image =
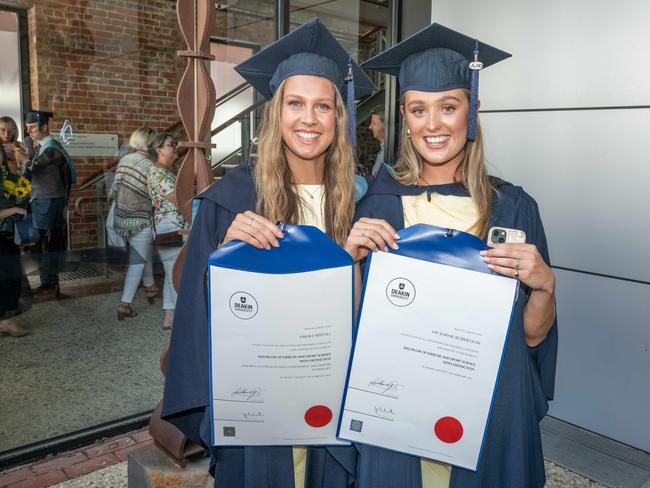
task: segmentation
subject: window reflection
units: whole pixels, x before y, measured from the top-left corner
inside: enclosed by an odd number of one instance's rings
[[[53,0],[46,3],[5,0],[0,7],[0,115],[1,161],[3,194],[0,209],[0,345],[0,416],[0,453],[150,411],[162,396],[163,378],[159,370],[159,355],[169,341],[170,318],[174,300],[167,280],[185,230],[173,215],[173,179],[185,150],[170,143],[186,140],[177,108],[176,91],[187,62],[176,54],[186,48],[176,21],[175,2],[92,2]],[[275,1],[241,0],[216,3],[216,24],[211,36],[211,51],[216,59],[210,66],[218,101],[211,140],[218,145],[210,157],[215,178],[242,161],[253,160],[262,102],[242,81],[231,68],[275,39]],[[315,2],[291,1],[291,29],[317,14],[360,62],[383,46],[389,10],[381,1],[347,1]],[[59,206],[33,201],[40,185],[25,161],[38,156],[45,143],[36,133],[27,131],[26,113],[31,110],[50,111],[49,134],[70,157],[78,176]],[[382,91],[359,104],[358,132],[360,169],[371,166],[378,148],[367,127],[372,109],[384,100]],[[39,230],[33,213],[56,216],[56,226]],[[159,161],[164,176],[152,182],[149,174]],[[74,138],[67,141],[60,138],[63,126],[72,128]],[[178,234],[169,242],[156,242],[153,235]],[[32,188],[18,191],[20,178],[26,178]],[[67,166],[60,161],[51,173],[61,175]],[[160,146],[151,147],[157,134],[165,133]],[[171,151],[171,156],[161,162],[159,151]]]
[[[30,178],[31,194],[20,203],[17,195],[3,195],[0,211],[20,207],[30,211],[25,220],[21,213],[1,214],[0,285],[3,300],[0,333],[1,398],[0,451],[5,451],[150,411],[162,396],[163,379],[159,369],[159,355],[169,340],[169,330],[164,330],[166,310],[173,310],[170,296],[163,302],[167,266],[176,252],[170,244],[157,246],[151,241],[147,250],[134,244],[132,235],[120,241],[106,231],[115,169],[122,158],[137,151],[148,154],[154,134],[168,131],[173,139],[184,140],[176,104],[176,90],[186,62],[175,54],[185,46],[178,28],[174,2],[142,2],[129,3],[51,1],[24,8],[25,2],[4,2],[0,10],[0,94],[0,116],[11,116],[19,130],[15,140],[2,140],[3,188],[17,184],[20,175]],[[59,143],[77,169],[77,180],[60,206],[53,203],[57,189],[45,188],[38,179],[36,167],[19,161],[21,153],[29,160],[40,157],[47,135]],[[46,135],[27,131],[29,109],[52,112]],[[127,145],[133,132],[143,126],[151,127],[151,138],[135,148]],[[152,228],[153,211],[145,174],[143,187],[131,186],[131,197],[139,192],[149,201],[148,228]],[[132,280],[124,287],[129,269],[148,268],[147,280]],[[132,316],[120,319],[119,308],[127,288]],[[66,145],[59,135],[66,122],[73,128],[74,138]],[[63,176],[64,164],[44,165],[54,178]],[[29,19],[28,31],[20,32],[17,18],[22,15]],[[132,223],[139,219],[136,211],[119,216]],[[44,215],[56,222],[51,227],[37,220]],[[31,38],[26,50],[20,43],[21,35]],[[9,123],[0,118],[0,138]],[[29,97],[21,99],[22,86],[28,86]],[[168,166],[170,175],[179,161]],[[109,214],[114,225],[115,213]]]

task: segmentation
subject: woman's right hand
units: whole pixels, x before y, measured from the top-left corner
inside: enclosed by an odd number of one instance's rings
[[[19,215],[23,217],[24,217],[27,215],[27,211],[25,208],[19,207],[13,207],[12,209],[14,213],[14,215]]]
[[[14,145],[11,143],[3,143],[3,147],[4,151],[7,156],[8,159],[13,159],[14,157],[14,151],[15,153]]]
[[[365,216],[355,223],[346,241],[344,248],[351,256],[355,262],[365,258],[371,250],[379,250],[388,251],[388,246],[395,250],[400,248],[396,242],[400,237],[395,230],[389,223],[382,219],[365,218]]]
[[[279,247],[278,238],[283,238],[284,234],[276,225],[264,217],[257,214],[251,211],[247,211],[243,213],[237,214],[227,231],[222,244],[224,244],[232,240],[239,240],[247,243],[259,249],[263,249],[270,250],[271,246],[275,247]]]

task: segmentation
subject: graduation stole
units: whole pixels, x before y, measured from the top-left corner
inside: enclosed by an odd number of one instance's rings
[[[50,138],[42,147],[42,151],[40,152],[45,152],[48,148],[53,147],[58,150],[63,154],[67,164],[70,171],[70,180],[71,184],[75,184],[77,181],[77,176],[76,169],[74,165],[72,160],[65,150],[63,146],[56,140],[54,138]]]

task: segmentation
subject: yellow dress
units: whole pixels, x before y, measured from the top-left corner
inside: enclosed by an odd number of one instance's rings
[[[475,226],[479,216],[476,207],[470,197],[465,197],[430,193],[430,201],[426,192],[416,196],[402,196],[402,201],[405,227],[421,223],[459,230],[477,235]],[[451,473],[451,466],[426,459],[421,459],[422,483],[422,488],[449,488]]]
[[[324,189],[323,185],[296,185],[297,190],[304,203],[302,209],[302,224],[315,226],[325,233],[325,226],[323,216],[322,204],[323,204]],[[306,466],[307,447],[294,446],[292,450],[293,457],[295,488],[302,488],[304,485]]]
[[[325,232],[325,224],[323,216],[324,190],[324,185],[296,185],[297,190],[304,203],[301,208],[302,212],[302,224],[314,226]]]
[[[430,202],[426,192],[416,196],[401,196],[404,213],[404,226],[408,227],[419,223],[434,225],[439,227],[455,229],[477,235],[478,230],[474,228],[479,217],[477,209],[471,198],[451,195],[430,194]]]

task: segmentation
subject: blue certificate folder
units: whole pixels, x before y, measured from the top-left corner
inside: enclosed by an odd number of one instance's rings
[[[518,281],[492,272],[481,258],[480,251],[488,248],[479,238],[463,232],[421,224],[400,230],[399,250],[371,253],[366,265],[358,324],[338,432],[339,437],[355,442],[377,446],[474,470],[478,467],[509,331],[518,287]]]
[[[354,274],[351,256],[316,227],[287,225],[278,248],[261,250],[240,241],[229,242],[210,255],[208,270],[209,289],[211,429],[212,444],[220,446],[349,445],[347,441],[337,440],[336,433],[352,339]]]

